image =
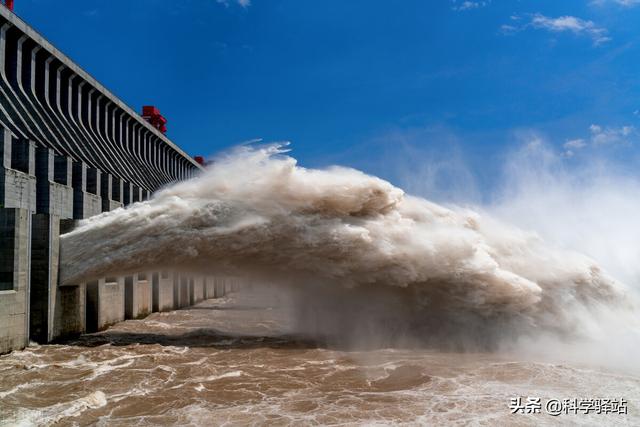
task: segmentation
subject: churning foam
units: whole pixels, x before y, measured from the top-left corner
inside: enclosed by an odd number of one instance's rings
[[[286,156],[284,146],[276,144],[254,148],[244,146],[221,158],[197,178],[160,190],[152,199],[82,221],[77,229],[62,237],[61,282],[72,283],[112,274],[154,269],[185,269],[206,273],[241,274],[280,280],[300,287],[312,282],[316,289],[353,291],[366,298],[368,292],[399,302],[401,312],[412,312],[411,323],[424,318],[428,333],[437,333],[453,325],[472,334],[478,331],[468,325],[507,328],[509,332],[552,331],[562,334],[585,331],[593,325],[584,326],[596,315],[614,306],[616,310],[631,309],[624,287],[605,273],[594,260],[575,252],[565,251],[544,243],[535,233],[523,231],[467,209],[449,209],[424,199],[410,196],[386,181],[352,169],[336,167],[320,170],[300,167],[292,157]]]

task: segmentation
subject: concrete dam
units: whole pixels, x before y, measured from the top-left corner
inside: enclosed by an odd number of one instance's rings
[[[188,276],[166,271],[144,271],[125,277],[105,277],[92,282],[60,287],[58,280],[60,234],[72,229],[77,221],[149,198],[150,194],[168,184],[195,176],[203,167],[166,137],[162,131],[131,109],[6,7],[0,6],[0,187],[0,354],[23,348],[31,341],[45,343],[68,336],[97,331],[122,320],[142,317],[149,313],[188,306],[201,300],[222,295],[230,280]]]

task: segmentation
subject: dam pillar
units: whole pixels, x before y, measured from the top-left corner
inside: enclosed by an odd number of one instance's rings
[[[73,190],[70,184],[71,163],[68,158],[61,156],[56,156],[51,148],[39,147],[36,150],[35,168],[36,180],[36,212],[40,214],[52,214],[64,219],[73,217]]]
[[[138,315],[139,318],[147,316],[152,313],[152,277],[151,272],[144,272],[138,274],[138,286],[137,284],[139,298]]]
[[[195,276],[194,279],[193,296],[194,294],[193,304],[197,304],[205,299],[205,293],[204,289],[205,283],[205,278],[202,276]]]
[[[109,174],[102,174],[101,177],[100,184],[101,188],[100,193],[102,200],[102,212],[111,211],[123,206],[119,199],[121,181]]]
[[[111,175],[111,200],[119,205],[116,207],[123,207],[123,187],[124,183],[122,179]]]
[[[73,162],[70,158],[62,155],[58,155],[54,154],[54,181],[59,184],[67,186],[71,188],[71,192],[73,193],[72,182]],[[73,217],[71,215],[69,218]]]
[[[31,340],[40,343],[46,343],[52,341],[54,337],[53,327],[54,321],[54,315],[57,310],[56,304],[58,296],[57,292],[58,288],[59,244],[60,221],[58,216],[41,213],[33,215],[32,222],[31,247],[30,327],[29,332]]]
[[[226,279],[223,277],[215,277],[214,279],[215,283],[214,288],[214,298],[220,298],[225,296],[225,283]]]
[[[212,286],[212,279],[208,276],[204,276],[203,279],[203,290],[204,296],[203,294],[204,299],[209,299],[213,297]]]
[[[29,286],[30,238],[31,214],[27,209],[13,208],[0,208],[0,354],[24,348],[29,344]]]
[[[125,319],[135,319],[144,318],[152,312],[152,285],[150,275],[149,273],[140,273],[125,277]]]
[[[58,287],[55,307],[56,309],[53,314],[53,327],[52,338],[53,340],[77,335],[86,332],[86,284],[82,283],[81,284],[72,286],[62,286]]]
[[[72,167],[71,160],[65,156],[56,155],[52,149],[40,146],[35,151],[36,198],[36,213],[33,217],[32,224],[31,294],[30,299],[31,308],[30,331],[30,338],[34,341],[41,343],[49,342],[58,337],[64,329],[59,325],[63,321],[60,317],[60,299],[68,293],[68,288],[60,293],[58,287],[59,241],[61,220],[67,220],[73,217],[73,206]]]
[[[87,316],[86,309],[86,283],[61,286],[57,284],[56,296],[53,313],[52,339],[62,338],[77,335],[85,332]],[[71,219],[62,219],[59,224],[59,229],[61,235],[71,231],[76,225],[78,221]]]
[[[129,182],[123,182],[122,185],[122,200],[121,200],[124,206],[128,206],[132,203],[133,195],[133,185]]]
[[[69,286],[59,286],[58,273],[59,262],[60,234],[67,231],[74,225],[75,221],[71,220],[60,220],[57,215],[41,214],[35,214],[32,218],[31,251],[30,322],[29,334],[31,340],[40,343],[47,343],[59,338],[77,335],[84,332],[86,328],[85,299],[85,289],[84,284]]]
[[[195,304],[195,281],[193,276],[192,276],[188,278],[188,306],[191,306]]]
[[[73,217],[73,189],[71,185],[71,161],[63,156],[56,156],[51,148],[37,147],[35,154],[36,198],[36,213],[32,219],[31,247],[30,316],[29,336],[31,340],[41,343],[47,343],[60,336],[75,334],[84,331],[84,316],[80,313],[84,305],[84,294],[80,299],[78,287],[58,288],[59,242],[61,218],[66,220]],[[69,297],[73,297],[73,307]]]
[[[173,300],[173,309],[178,309],[179,307],[179,289],[180,285],[179,282],[180,278],[179,273],[175,272],[172,275]]]
[[[177,309],[189,306],[190,302],[189,281],[188,276],[182,273],[174,273],[173,282],[174,309]]]
[[[158,273],[153,273],[152,278],[153,300],[153,312],[171,311],[174,307],[174,303],[173,280],[169,272],[165,271],[162,271]]]
[[[100,194],[100,171],[93,168],[88,168],[84,162],[73,162],[72,178],[73,194],[74,194],[73,215],[73,219],[84,219],[98,214],[102,212],[102,204]]]
[[[179,308],[191,306],[190,291],[190,277],[181,273],[180,280]]]
[[[0,166],[0,207],[9,208],[20,208],[35,212],[36,208],[36,189],[35,166],[35,143],[32,141],[15,138],[8,129],[0,126],[0,159],[2,163]]]
[[[160,302],[159,304],[160,296],[160,283],[159,281],[160,277],[160,273],[154,272],[151,274],[152,290],[152,312],[160,312]]]
[[[132,186],[132,191],[131,189],[132,195],[132,203],[136,203],[141,201],[142,199],[142,190],[139,186],[133,185]]]
[[[110,277],[86,283],[86,328],[87,332],[94,332],[102,330],[115,323],[125,320],[125,281],[124,277]]]

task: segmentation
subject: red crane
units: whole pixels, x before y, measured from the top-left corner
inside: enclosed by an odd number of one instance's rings
[[[166,126],[167,120],[162,116],[157,108],[153,106],[143,106],[142,117],[154,127],[164,134],[167,130]]]
[[[14,7],[14,0],[5,0],[5,5],[9,10],[13,11]]]

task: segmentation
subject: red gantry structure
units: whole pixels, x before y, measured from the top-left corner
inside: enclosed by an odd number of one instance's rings
[[[166,126],[167,121],[161,114],[158,108],[151,106],[143,106],[142,117],[154,127],[164,134],[166,134],[167,129]]]

